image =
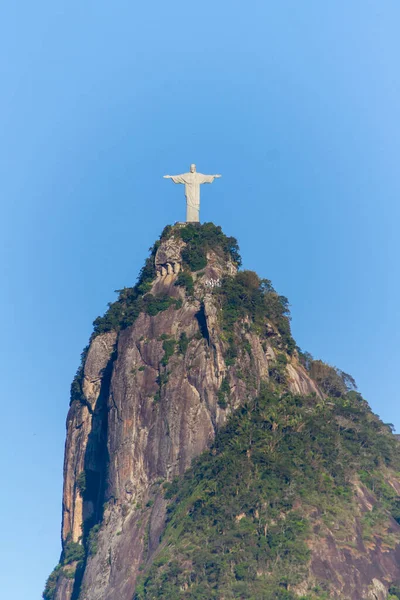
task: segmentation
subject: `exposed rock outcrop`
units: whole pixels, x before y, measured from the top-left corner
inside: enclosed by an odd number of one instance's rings
[[[167,275],[178,274],[181,269],[182,265],[181,251],[185,244],[184,242],[175,236],[173,236],[160,245],[157,251],[155,258],[155,264],[157,277],[164,277]]]
[[[95,509],[92,499],[84,503],[79,484],[81,475],[91,473],[93,480],[98,480],[97,486],[101,486],[105,447],[107,442],[105,428],[107,417],[107,403],[109,392],[109,383],[112,366],[112,360],[117,334],[112,331],[95,338],[90,345],[83,368],[83,397],[81,402],[73,401],[67,419],[67,433],[65,450],[62,540],[70,539],[76,543],[82,536],[82,525],[84,520],[91,517]]]
[[[84,361],[80,398],[73,401],[67,419],[67,437],[65,451],[62,537],[65,550],[69,543],[86,544],[85,558],[78,565],[75,581],[60,574],[53,597],[58,600],[95,600],[132,600],[141,564],[150,564],[159,544],[164,527],[167,502],[164,497],[162,484],[185,472],[193,458],[210,446],[218,429],[225,424],[230,413],[259,392],[262,385],[267,385],[279,354],[285,356],[281,388],[323,400],[324,395],[301,364],[296,352],[288,354],[283,346],[274,342],[280,335],[275,325],[269,324],[264,335],[251,327],[250,320],[243,319],[235,324],[236,335],[242,342],[234,361],[227,359],[227,335],[222,326],[219,296],[213,292],[225,277],[235,275],[237,267],[231,258],[219,250],[207,249],[207,267],[193,274],[194,292],[188,295],[183,285],[176,285],[179,273],[185,268],[181,253],[186,244],[176,233],[161,242],[154,256],[154,278],[149,293],[156,297],[167,297],[177,302],[153,315],[143,309],[130,326],[102,333],[92,339]],[[357,559],[338,546],[333,536],[313,539],[311,569],[315,582],[337,576],[337,597],[358,599],[365,598],[386,598],[389,580],[395,578],[397,551],[376,545],[367,549],[358,541],[356,520],[352,536],[359,547]],[[223,400],[222,390],[230,401]]]

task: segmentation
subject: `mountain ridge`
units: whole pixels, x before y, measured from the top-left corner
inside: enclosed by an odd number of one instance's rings
[[[71,600],[175,598],[376,598],[380,600],[395,595],[399,579],[399,470],[398,443],[389,429],[374,416],[349,375],[299,351],[291,335],[287,299],[276,293],[269,280],[259,278],[253,271],[239,271],[241,261],[237,242],[211,223],[167,226],[152,248],[134,288],[123,288],[104,316],[94,320],[94,330],[71,388],[64,468],[62,551],[60,563],[47,581],[44,600]],[[225,534],[213,529],[201,531],[209,516],[205,515],[197,534],[201,543],[189,556],[171,531],[172,522],[186,540],[194,513],[190,498],[195,493],[199,467],[209,469],[229,428],[236,458],[250,490],[257,479],[259,491],[254,500],[261,506],[231,511],[229,522],[221,506],[213,508],[223,521],[231,543],[243,548],[234,559],[229,543],[214,548],[211,559],[220,563],[217,570],[195,570],[202,543],[211,545]],[[271,449],[270,466],[287,443],[303,439],[296,452],[288,454],[286,467],[294,487],[301,489],[301,478],[315,483],[307,466],[307,440],[302,438],[303,429],[320,440],[314,449],[315,470],[321,476],[313,504],[305,502],[300,491],[290,497],[291,507],[280,513],[263,507],[264,482],[274,478],[264,473],[264,458],[253,464],[261,448],[240,448],[244,421],[263,447]],[[299,512],[296,537],[301,553],[291,581],[281,564],[271,568],[272,537],[263,542],[262,527],[275,529],[280,521],[287,523]],[[344,517],[331,527],[317,517],[324,493]],[[326,462],[325,445],[336,459],[334,440],[341,448],[341,460],[350,461],[347,476],[339,460],[334,472]],[[218,477],[207,476],[209,484],[219,489],[231,471],[222,469]],[[241,547],[235,536],[246,524],[248,541]],[[257,552],[241,562],[239,554],[253,547],[257,536]],[[360,445],[361,458],[357,461],[348,437]],[[164,556],[167,543],[181,559]],[[257,530],[261,509],[269,516]],[[210,511],[211,491],[201,500]],[[301,469],[292,462],[304,455]],[[326,440],[317,438],[325,426]],[[287,492],[280,489],[280,503]],[[262,424],[251,419],[257,413]]]

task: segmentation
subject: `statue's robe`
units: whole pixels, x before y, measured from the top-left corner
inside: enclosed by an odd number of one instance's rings
[[[196,172],[190,172],[170,177],[175,184],[185,184],[186,208],[186,222],[199,222],[200,196],[200,184],[207,183],[213,183],[215,176],[211,175],[206,175]]]

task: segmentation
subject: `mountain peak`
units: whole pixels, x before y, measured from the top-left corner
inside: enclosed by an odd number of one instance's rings
[[[399,512],[399,444],[388,427],[372,414],[350,376],[298,349],[291,334],[288,300],[276,292],[269,280],[242,269],[237,241],[212,223],[168,225],[152,248],[135,286],[120,290],[118,299],[94,323],[94,330],[71,388],[64,470],[62,549],[61,561],[47,581],[44,600],[130,600],[222,598],[327,599],[382,599],[395,594],[400,576],[398,556],[400,537]]]

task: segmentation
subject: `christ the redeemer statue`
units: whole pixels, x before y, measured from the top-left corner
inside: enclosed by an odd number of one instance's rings
[[[211,175],[206,175],[196,172],[196,164],[190,164],[190,172],[175,176],[165,175],[164,178],[172,179],[175,184],[185,184],[186,208],[187,206],[186,217],[186,222],[199,222],[200,196],[200,184],[208,183],[212,183],[215,178],[220,178],[221,174]]]

